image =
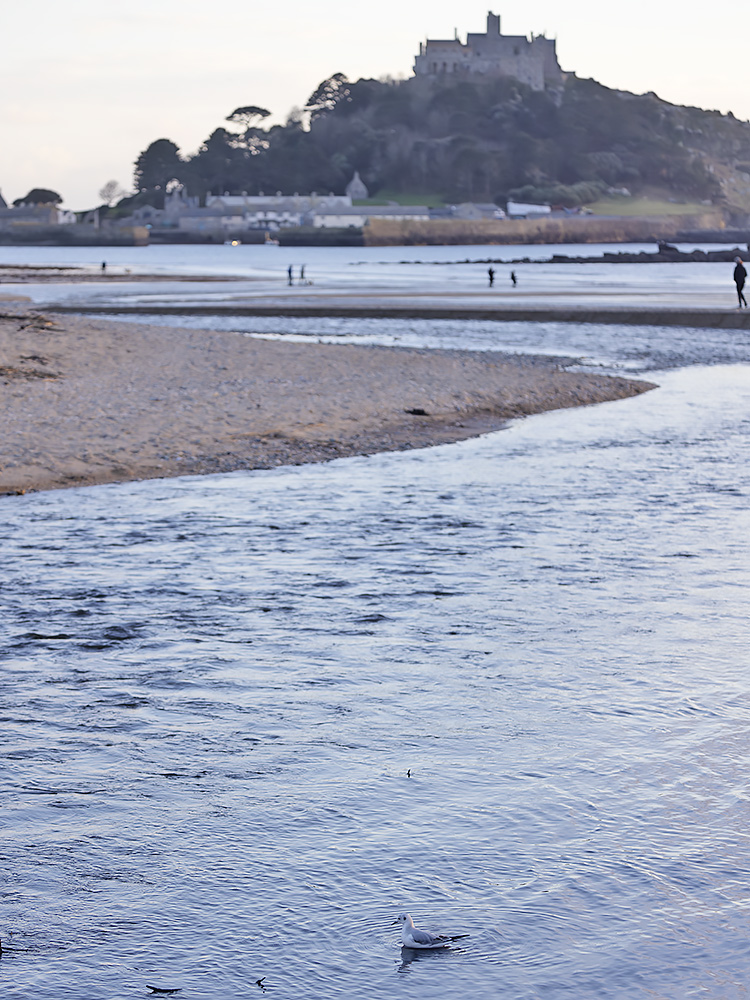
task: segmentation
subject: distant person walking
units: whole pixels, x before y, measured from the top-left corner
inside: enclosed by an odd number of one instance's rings
[[[288,278],[288,284],[289,286],[293,285],[293,266],[291,265],[290,264],[287,270]]]
[[[302,265],[300,269],[300,276],[299,274],[300,283],[304,283],[305,277],[305,265]]]
[[[510,279],[514,288],[516,287],[517,283],[517,277],[515,271],[511,271],[510,275]]]
[[[107,265],[105,260],[101,264],[101,273],[105,273],[106,271]]]
[[[738,309],[747,308],[747,303],[743,291],[747,276],[747,272],[745,268],[741,257],[737,256],[734,261],[736,265],[734,270],[733,277],[736,285],[738,297]]]
[[[495,271],[491,266],[488,270],[489,286],[493,287],[494,283]]]

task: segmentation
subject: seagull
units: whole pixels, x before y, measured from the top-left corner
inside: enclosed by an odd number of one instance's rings
[[[412,917],[407,913],[401,913],[393,923],[402,925],[402,943],[404,947],[419,949],[437,949],[449,947],[451,942],[470,936],[465,934],[451,936],[443,935],[436,935],[420,929],[415,928]]]

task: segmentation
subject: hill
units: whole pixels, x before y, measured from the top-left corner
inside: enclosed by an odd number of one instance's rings
[[[323,82],[300,111],[292,114],[285,125],[265,129],[246,118],[236,131],[218,127],[195,154],[184,157],[173,143],[160,138],[139,156],[136,166],[136,187],[145,196],[159,195],[173,179],[182,182],[193,195],[211,192],[342,192],[356,169],[375,197],[379,191],[455,201],[504,202],[507,198],[572,206],[594,202],[614,193],[718,204],[742,212],[750,211],[750,124],[719,113],[669,104],[653,94],[639,95],[609,89],[594,81],[569,76],[560,90],[539,92],[511,78],[469,79],[348,80],[340,73]],[[256,122],[269,114],[254,107]],[[227,117],[237,127],[236,113]]]

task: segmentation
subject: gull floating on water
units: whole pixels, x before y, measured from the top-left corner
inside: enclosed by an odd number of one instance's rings
[[[408,913],[401,913],[393,923],[402,925],[402,942],[404,947],[419,949],[436,949],[448,947],[452,942],[470,936],[467,934],[455,935],[451,936],[445,935],[438,935],[416,928],[412,918]]]

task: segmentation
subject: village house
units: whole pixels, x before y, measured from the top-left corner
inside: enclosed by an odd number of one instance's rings
[[[304,227],[320,229],[363,229],[373,220],[404,221],[428,221],[435,218],[456,218],[468,220],[505,218],[505,213],[497,205],[468,203],[436,209],[418,205],[352,205],[354,194],[358,200],[366,200],[367,188],[356,173],[343,195],[290,195],[208,194],[202,207],[198,198],[187,194],[185,188],[179,187],[168,193],[162,209],[147,205],[135,209],[130,217],[118,221],[119,226],[143,226],[162,235],[172,231],[216,241],[242,239],[243,232],[254,231],[276,232],[281,229]]]
[[[331,194],[324,196],[314,194],[302,196],[297,194],[285,196],[279,192],[275,196],[257,195],[209,195],[206,199],[206,206],[242,213],[245,228],[274,230],[313,224],[314,215],[321,210],[351,208],[351,197]]]
[[[26,228],[31,226],[44,227],[75,224],[77,220],[75,212],[63,209],[53,204],[23,203],[9,207],[0,193],[0,229]]]
[[[374,219],[380,219],[399,221],[424,221],[430,219],[430,210],[425,206],[411,206],[388,205],[384,206],[352,207],[323,207],[316,209],[313,219],[313,225],[317,228],[362,228]]]
[[[352,199],[347,195],[288,195],[208,194],[202,207],[197,197],[188,195],[184,188],[179,187],[166,195],[163,209],[147,205],[135,209],[129,218],[121,220],[121,224],[145,226],[152,230],[175,230],[183,233],[207,236],[214,238],[231,239],[248,230],[276,231],[285,228],[314,225],[315,213],[351,209]]]
[[[552,210],[550,205],[544,204],[529,204],[510,201],[507,204],[507,215],[513,219],[517,219],[538,218],[546,215],[550,215]]]

